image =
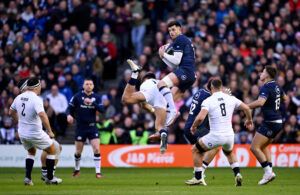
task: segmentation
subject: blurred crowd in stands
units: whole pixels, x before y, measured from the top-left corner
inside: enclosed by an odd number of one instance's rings
[[[148,144],[147,136],[154,131],[153,115],[145,112],[138,105],[124,106],[120,101],[124,88],[130,77],[131,72],[124,63],[126,58],[135,58],[145,71],[153,71],[159,80],[171,70],[162,62],[157,54],[158,48],[170,41],[166,22],[176,19],[182,23],[184,34],[191,38],[195,48],[197,79],[192,89],[186,92],[183,99],[175,103],[182,114],[169,132],[169,143],[187,143],[183,136],[183,127],[187,118],[192,95],[207,82],[210,76],[219,76],[225,85],[232,90],[233,95],[247,103],[257,99],[260,85],[259,75],[265,65],[273,65],[279,69],[278,82],[289,98],[282,106],[285,123],[283,131],[275,139],[275,143],[300,143],[300,0],[171,0],[123,0],[1,0],[0,5],[0,140],[3,144],[19,143],[16,128],[8,114],[9,107],[13,99],[20,93],[17,84],[20,79],[37,75],[42,81],[42,96],[46,111],[57,136],[66,137],[66,131],[71,131],[66,120],[65,111],[72,96],[81,90],[84,77],[91,77],[95,84],[95,92],[100,93],[107,112],[98,115],[98,126],[102,136],[101,140],[103,144]],[[260,126],[263,118],[258,108],[254,112],[255,127],[248,132],[243,125],[243,115],[238,112],[232,117],[233,127],[236,134],[236,143],[250,143],[255,130]]]

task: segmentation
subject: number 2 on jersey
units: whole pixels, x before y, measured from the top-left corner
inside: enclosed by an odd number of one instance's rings
[[[24,111],[25,109],[25,103],[22,103],[22,107],[23,109],[21,113],[21,115],[25,117],[26,115]]]
[[[221,103],[220,106],[222,116],[226,116],[226,114],[225,103]]]

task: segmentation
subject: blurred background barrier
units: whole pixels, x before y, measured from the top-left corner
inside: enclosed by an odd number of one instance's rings
[[[154,145],[136,146],[130,145],[101,145],[100,147],[102,158],[102,166],[105,167],[192,167],[191,145],[178,145],[169,145],[167,151],[163,156],[159,152],[159,145]],[[270,146],[272,157],[273,166],[280,167],[300,167],[300,144],[274,144]],[[23,149],[21,145],[0,145],[0,167],[23,167],[26,154],[25,150]],[[235,145],[234,151],[236,154],[241,167],[258,167],[260,166],[253,155],[250,151],[250,145],[242,144],[244,145]],[[59,161],[58,167],[74,167],[74,151],[75,149],[73,145],[62,145],[63,149]],[[81,167],[94,167],[92,152],[91,147],[85,147],[82,154],[81,163]],[[226,158],[220,149],[219,152],[211,163],[210,167],[225,167],[229,166]],[[37,153],[34,166],[39,167],[41,166],[39,158],[42,151],[38,150]]]

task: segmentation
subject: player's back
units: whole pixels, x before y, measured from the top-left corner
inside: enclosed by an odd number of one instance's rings
[[[266,99],[266,100],[265,104],[261,107],[263,114],[265,122],[266,121],[271,121],[280,120],[282,119],[282,115],[280,111],[280,109],[281,99],[284,94],[283,90],[282,90],[274,80],[271,81],[266,83],[262,86],[262,87],[260,91],[260,97],[262,97]]]
[[[18,130],[19,134],[24,137],[28,136],[32,136],[36,134],[42,130],[42,123],[40,118],[37,114],[43,111],[44,111],[43,104],[41,98],[37,96],[34,92],[30,91],[26,91],[16,97],[11,107],[11,109],[17,111],[18,117]]]
[[[240,100],[233,96],[231,96],[222,92],[215,92],[208,98],[202,103],[202,109],[204,109],[208,110],[209,123],[210,127],[210,133],[215,133],[223,135],[231,135],[234,133],[232,127],[232,116],[235,109],[240,106],[241,102]]]

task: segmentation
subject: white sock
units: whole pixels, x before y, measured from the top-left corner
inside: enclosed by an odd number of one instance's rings
[[[94,154],[94,158],[95,168],[96,173],[101,173],[101,156],[95,156]]]
[[[204,175],[206,168],[207,170],[207,164],[206,166],[203,162],[202,164],[202,168],[201,166],[202,170],[202,175]]]
[[[266,175],[267,174],[271,174],[272,172],[272,168],[269,166],[267,166],[263,168]]]
[[[139,72],[132,72],[131,74],[131,78],[136,79],[138,78]]]
[[[194,172],[198,172],[203,171],[203,168],[201,167],[194,167]]]
[[[75,155],[75,170],[79,171],[80,169],[80,163],[81,157],[77,158]]]
[[[160,90],[160,92],[163,96],[167,102],[169,107],[168,110],[172,111],[176,111],[176,109],[172,93],[170,89],[166,87],[164,87],[164,88]]]

